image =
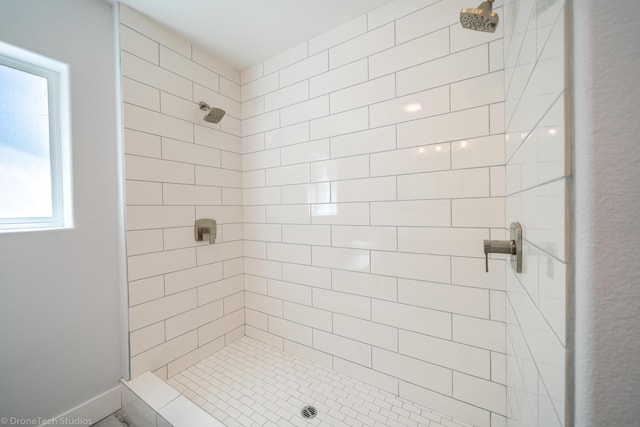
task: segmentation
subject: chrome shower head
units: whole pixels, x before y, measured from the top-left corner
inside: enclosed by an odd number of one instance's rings
[[[479,31],[488,32],[495,32],[498,25],[499,19],[498,14],[492,11],[492,5],[494,0],[483,1],[477,8],[463,8],[460,13],[460,21],[463,28]]]
[[[219,123],[225,114],[226,112],[220,108],[210,107],[206,102],[200,101],[199,106],[202,111],[209,111],[204,117],[204,121],[215,124]]]

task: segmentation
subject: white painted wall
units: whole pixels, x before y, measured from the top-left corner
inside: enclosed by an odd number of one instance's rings
[[[70,65],[75,228],[69,230],[0,234],[0,417],[50,417],[59,415],[117,386],[122,373],[121,365],[119,293],[120,263],[123,255],[119,250],[119,239],[121,234],[118,165],[113,15],[111,5],[99,0],[64,0],[53,2],[33,0],[3,1],[0,17],[0,40],[50,57]]]
[[[573,5],[572,39],[573,43],[573,81],[575,193],[575,252],[576,256],[575,291],[575,426],[624,426],[637,425],[640,418],[640,266],[637,249],[640,238],[640,151],[639,138],[640,84],[638,77],[640,70],[640,29],[637,18],[640,13],[640,2],[616,2],[604,5],[597,0],[584,0]]]

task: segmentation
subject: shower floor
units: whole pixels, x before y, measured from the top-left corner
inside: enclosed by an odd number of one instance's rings
[[[247,337],[244,337],[171,378],[166,382],[227,426],[430,426],[458,427],[470,425],[402,399],[389,393]],[[318,411],[314,419],[302,418],[301,409],[312,404]]]

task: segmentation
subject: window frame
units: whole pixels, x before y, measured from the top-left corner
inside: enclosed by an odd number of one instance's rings
[[[71,150],[69,88],[69,69],[68,65],[52,59],[8,44],[0,41],[0,64],[11,68],[47,79],[49,145],[49,156],[51,180],[51,189],[52,215],[45,217],[32,217],[0,218],[0,233],[8,232],[59,229],[73,227],[71,179]]]

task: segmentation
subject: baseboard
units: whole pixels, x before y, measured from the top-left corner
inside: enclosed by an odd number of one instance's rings
[[[121,408],[121,384],[111,389],[56,417],[56,422],[45,424],[48,425],[66,425],[89,426],[108,416]]]

